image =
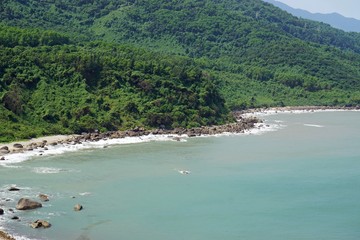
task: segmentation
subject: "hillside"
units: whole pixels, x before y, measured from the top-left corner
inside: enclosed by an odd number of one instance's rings
[[[138,127],[157,128],[195,127],[203,125],[220,124],[229,120],[228,112],[223,99],[207,74],[202,71],[190,58],[155,53],[130,47],[100,43],[93,43],[77,45],[65,44],[69,41],[67,37],[47,31],[25,30],[0,26],[0,97],[1,101],[0,110],[0,141],[11,140],[60,133],[78,133],[97,130],[106,131]]]
[[[312,13],[305,10],[293,8],[285,4],[278,1],[272,0],[264,0],[264,1],[272,4],[290,13],[295,16],[303,18],[320,22],[326,23],[336,28],[341,29],[345,31],[352,32],[360,32],[360,20],[343,16],[337,13],[330,13],[326,14],[320,13]]]
[[[352,106],[360,104],[360,34],[346,32],[332,28],[328,25],[297,18],[261,0],[202,0],[188,1],[102,0],[82,1],[56,0],[40,1],[4,0],[0,7],[0,49],[1,53],[0,88],[2,120],[11,135],[25,125],[28,130],[36,123],[39,127],[34,135],[88,131],[95,129],[109,130],[137,126],[155,127],[163,125],[169,128],[179,126],[187,127],[226,122],[228,118],[228,109],[240,109],[252,107],[294,105],[331,105]]]

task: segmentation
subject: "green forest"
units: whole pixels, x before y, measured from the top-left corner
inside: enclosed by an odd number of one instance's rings
[[[0,125],[0,142],[61,133],[77,133],[93,131],[109,131],[136,127],[155,128],[160,127],[171,128],[182,127],[187,128],[205,125],[221,124],[234,120],[229,113],[233,110],[261,107],[307,105],[346,106],[360,106],[360,34],[341,31],[324,24],[297,18],[261,0],[196,0],[190,1],[160,0],[90,0],[85,1],[55,0],[38,1],[4,0],[0,4]]]

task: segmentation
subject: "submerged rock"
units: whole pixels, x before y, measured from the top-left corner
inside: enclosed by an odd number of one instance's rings
[[[17,210],[27,210],[34,209],[42,207],[42,204],[38,202],[25,198],[21,198],[18,202],[18,203],[16,207]]]
[[[37,196],[41,199],[40,200],[44,202],[49,201],[49,199],[47,195],[45,194],[39,194],[39,196]]]

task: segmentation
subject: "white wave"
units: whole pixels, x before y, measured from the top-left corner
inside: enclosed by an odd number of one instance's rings
[[[89,195],[92,193],[90,192],[82,192],[84,193],[79,193],[80,196],[84,196]]]
[[[34,172],[40,174],[56,174],[62,172],[73,172],[76,170],[71,170],[58,168],[42,167],[36,167],[31,170]]]
[[[21,153],[8,154],[5,161],[0,161],[0,166],[9,167],[14,167],[14,164],[20,163],[27,160],[37,157],[57,155],[81,150],[102,148],[114,145],[132,144],[139,143],[155,141],[178,141],[178,138],[180,138],[180,142],[185,142],[188,135],[177,136],[179,135],[154,135],[150,134],[150,135],[138,137],[129,137],[114,139],[105,139],[95,142],[83,142],[79,144],[72,144],[74,143],[66,144],[60,144],[53,146],[47,146],[48,150],[45,150],[40,148],[25,152]]]
[[[312,127],[321,128],[326,127],[322,125],[310,124],[304,124],[304,126]]]

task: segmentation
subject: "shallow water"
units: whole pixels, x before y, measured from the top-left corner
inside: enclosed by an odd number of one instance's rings
[[[0,226],[13,233],[33,239],[226,239],[360,239],[360,125],[360,112],[319,112],[315,113],[265,115],[266,123],[278,130],[260,135],[245,135],[197,138],[181,142],[170,141],[152,142],[111,146],[105,149],[90,149],[58,155],[37,157],[7,166],[0,166],[0,199],[9,198],[9,202],[1,201],[6,209],[13,208],[20,197],[26,196],[36,199],[39,193],[47,193],[51,199],[41,209],[25,212],[14,212],[22,221],[8,220],[10,213],[0,217]],[[53,226],[49,229],[31,229],[27,224],[39,218],[48,220]],[[77,202],[85,206],[82,212],[75,212],[71,209]],[[17,185],[22,191],[9,193],[5,190],[12,185]],[[190,174],[180,174],[178,170],[190,170]]]

